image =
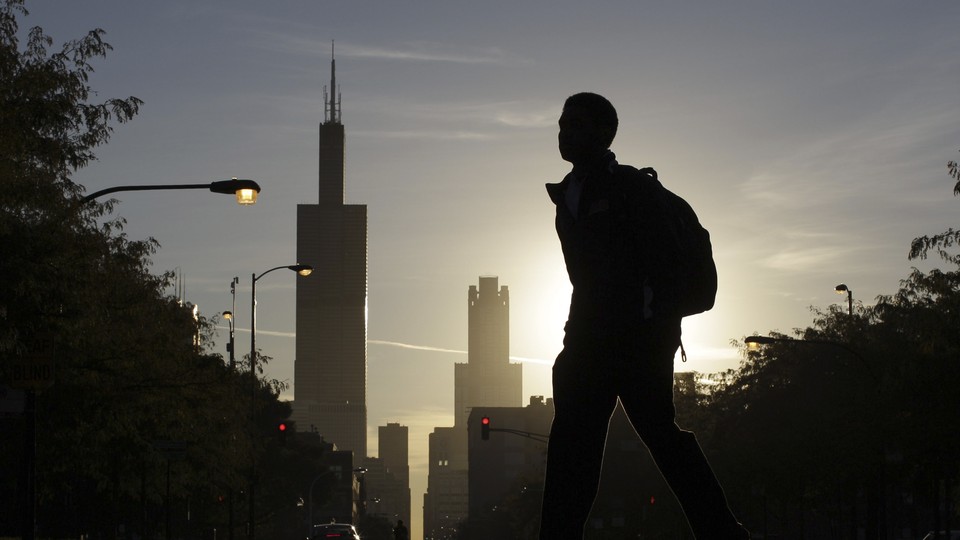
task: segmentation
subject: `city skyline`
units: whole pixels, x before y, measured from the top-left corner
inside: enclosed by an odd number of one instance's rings
[[[751,334],[809,326],[810,307],[846,309],[846,297],[834,293],[835,284],[847,283],[857,304],[894,291],[913,265],[926,269],[938,261],[907,261],[910,239],[954,226],[957,204],[945,166],[960,149],[960,110],[956,105],[960,40],[951,24],[960,14],[956,3],[820,2],[759,7],[751,2],[675,5],[607,1],[600,8],[571,2],[456,6],[431,1],[418,8],[383,3],[375,15],[355,5],[234,2],[132,4],[107,1],[66,3],[29,2],[21,31],[38,24],[59,43],[100,27],[114,48],[90,77],[98,99],[134,95],[146,101],[137,118],[116,128],[110,144],[96,150],[99,160],[73,176],[89,192],[119,184],[254,178],[264,188],[256,207],[238,208],[216,196],[117,194],[130,238],[158,238],[155,271],[179,269],[187,284],[186,296],[207,318],[229,308],[231,277],[239,276],[237,306],[248,306],[251,272],[295,262],[295,206],[315,198],[317,123],[323,119],[323,86],[329,82],[330,43],[335,39],[347,137],[347,202],[367,204],[370,212],[368,434],[375,449],[376,426],[398,421],[410,429],[411,478],[423,472],[427,462],[421,442],[434,426],[453,424],[453,365],[464,360],[468,341],[462,288],[480,275],[497,275],[512,288],[512,356],[524,360],[524,395],[550,395],[549,366],[560,347],[569,291],[543,183],[557,181],[568,169],[556,153],[556,121],[564,97],[584,89],[608,95],[620,112],[621,130],[612,148],[623,163],[655,166],[666,185],[691,202],[712,237],[720,275],[720,293],[714,310],[684,321],[684,343],[690,360],[676,369],[712,372],[736,367],[740,357],[730,342]],[[294,277],[276,275],[258,284],[258,346],[273,359],[265,366],[268,378],[293,382],[295,349]],[[250,313],[237,308],[237,341],[248,337]],[[228,334],[224,324],[213,350],[223,353]]]

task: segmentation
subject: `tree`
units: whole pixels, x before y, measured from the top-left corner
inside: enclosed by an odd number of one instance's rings
[[[194,315],[191,307],[166,294],[172,274],[151,274],[149,258],[159,246],[154,240],[132,240],[123,235],[123,218],[108,218],[114,202],[84,204],[80,199],[84,188],[70,180],[72,174],[95,158],[94,149],[108,141],[115,124],[130,121],[142,102],[134,97],[90,103],[92,62],[112,49],[98,29],[53,51],[53,40],[39,28],[31,28],[21,51],[17,18],[27,13],[21,0],[4,0],[0,5],[0,180],[5,188],[0,211],[0,383],[7,382],[12,366],[40,353],[55,359],[55,386],[36,394],[36,486],[41,532],[53,536],[76,536],[82,533],[116,531],[116,523],[127,522],[134,529],[146,528],[145,518],[165,497],[164,472],[169,465],[171,495],[180,498],[215,482],[237,485],[252,451],[248,409],[234,406],[249,401],[250,379],[225,368],[221,357],[204,353],[201,346],[212,336],[212,321]],[[16,516],[24,512],[24,482],[11,472],[23,469],[28,455],[23,441],[33,420],[5,421],[0,447],[0,505],[12,511],[0,513],[0,532],[17,532]],[[164,440],[184,442],[183,460],[162,449]]]
[[[918,526],[924,531],[942,526],[948,516],[956,520],[957,500],[949,498],[960,477],[960,435],[954,427],[960,423],[960,394],[955,390],[960,374],[960,257],[947,253],[957,240],[957,232],[951,229],[942,234],[914,240],[910,258],[923,257],[934,248],[951,268],[923,272],[914,268],[895,294],[879,296],[874,307],[861,306],[852,316],[842,309],[815,310],[812,326],[794,331],[794,337],[772,334],[779,341],[755,352],[742,347],[743,361],[738,370],[718,376],[703,402],[713,427],[701,432],[732,499],[746,505],[745,517],[759,532],[794,531],[802,537],[855,537],[862,528],[868,538],[878,538],[892,531]],[[956,162],[949,162],[949,172],[959,181],[953,192],[960,195],[960,178]]]
[[[930,250],[935,250],[942,259],[960,265],[960,254],[951,255],[948,249],[960,243],[960,230],[956,230],[951,227],[947,231],[931,236],[924,236],[916,238],[912,241],[908,257],[911,260],[918,258],[925,259]],[[948,174],[957,181],[953,190],[955,196],[960,195],[960,164],[956,161],[950,160],[947,164]]]
[[[142,538],[159,535],[170,516],[186,516],[189,500],[191,520],[170,518],[172,536],[193,537],[214,526],[224,533],[232,510],[236,534],[242,534],[247,511],[245,495],[253,462],[259,475],[256,527],[279,534],[302,532],[297,501],[308,487],[301,485],[325,467],[307,445],[281,445],[276,437],[276,422],[288,420],[291,406],[278,400],[284,384],[261,378],[267,356],[260,354],[260,373],[228,368],[220,355],[207,352],[216,324],[169,294],[172,272],[152,273],[150,258],[160,247],[154,239],[132,240],[123,233],[124,218],[113,216],[115,201],[82,202],[83,187],[73,182],[70,175],[96,158],[94,149],[108,142],[115,125],[132,120],[142,102],[134,97],[91,102],[92,62],[111,51],[99,28],[54,50],[52,39],[39,28],[31,28],[23,45],[18,39],[18,17],[27,13],[22,0],[0,0],[0,180],[5,188],[0,211],[0,386],[9,381],[11,368],[39,353],[55,359],[55,384],[36,395],[36,415],[4,421],[0,449],[0,537],[20,533],[17,517],[33,506],[17,473],[34,456],[31,432],[36,425],[36,493],[39,533],[48,537],[115,537],[121,523]]]

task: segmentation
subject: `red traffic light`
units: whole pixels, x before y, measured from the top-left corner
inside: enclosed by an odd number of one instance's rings
[[[483,417],[481,421],[482,424],[484,425],[488,425],[490,424],[490,420],[489,417]]]
[[[489,440],[490,426],[490,418],[485,416],[481,420],[481,440]]]
[[[286,445],[287,433],[290,427],[287,422],[281,422],[277,424],[277,436],[281,445]]]

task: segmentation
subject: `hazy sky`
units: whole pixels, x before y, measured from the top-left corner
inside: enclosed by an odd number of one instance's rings
[[[371,454],[376,454],[376,426],[395,421],[410,426],[414,538],[419,537],[427,435],[434,425],[453,425],[453,363],[466,360],[467,289],[481,275],[497,275],[511,294],[511,353],[524,360],[524,393],[550,395],[549,366],[559,349],[569,289],[543,183],[558,181],[569,168],[556,152],[556,123],[564,97],[584,89],[607,95],[618,109],[622,126],[613,147],[621,162],[657,168],[664,183],[691,203],[712,235],[721,281],[716,309],[683,322],[689,362],[677,370],[717,371],[738,366],[739,358],[729,341],[757,331],[788,331],[811,324],[810,309],[847,301],[833,286],[846,282],[858,302],[894,292],[912,267],[906,256],[911,238],[956,226],[960,206],[944,164],[960,157],[960,4],[953,1],[661,2],[553,2],[174,1],[32,1],[22,27],[41,25],[58,43],[100,26],[114,49],[91,79],[101,98],[137,96],[146,102],[136,120],[118,127],[111,143],[98,152],[100,160],[75,176],[90,191],[121,184],[209,182],[234,176],[259,180],[264,190],[256,207],[240,208],[227,197],[190,191],[117,194],[130,238],[156,237],[163,246],[154,259],[156,271],[179,268],[186,277],[187,296],[207,317],[230,308],[229,282],[237,275],[238,351],[249,349],[250,274],[295,261],[296,204],[317,202],[317,126],[323,119],[323,86],[329,85],[331,44],[334,39],[346,135],[346,202],[369,206],[369,338],[368,399]],[[277,271],[258,281],[258,346],[273,359],[268,376],[293,383],[294,274]]]

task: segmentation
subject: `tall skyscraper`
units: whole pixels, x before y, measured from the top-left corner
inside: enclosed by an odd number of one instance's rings
[[[467,423],[472,407],[519,407],[522,403],[522,364],[509,362],[509,294],[506,286],[498,287],[497,276],[480,276],[479,287],[471,285],[468,291],[468,363],[455,365],[454,398],[454,427],[436,427],[429,440],[429,464],[428,491],[424,497],[424,535],[427,540],[448,539],[460,521],[468,515],[468,480]]]
[[[345,133],[341,118],[340,96],[336,85],[335,60],[331,60],[330,94],[325,93],[325,120],[319,127],[319,204],[300,204],[297,208],[297,262],[314,266],[314,272],[309,280],[298,280],[296,295],[296,341],[294,417],[300,430],[318,432],[341,449],[352,451],[358,460],[367,454],[366,400],[367,205],[344,204],[344,161]]]

